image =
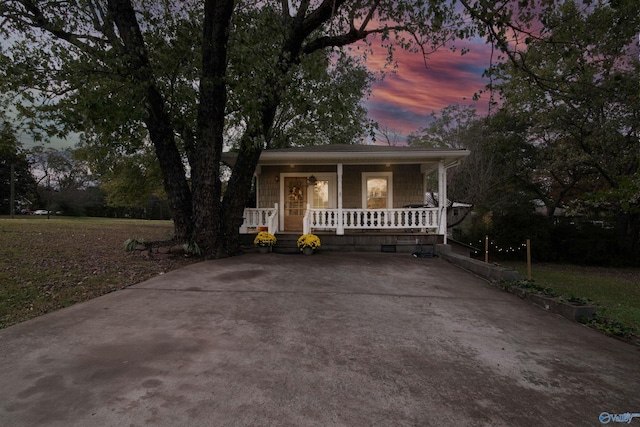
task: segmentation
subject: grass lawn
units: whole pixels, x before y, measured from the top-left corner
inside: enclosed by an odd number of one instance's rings
[[[624,327],[629,328],[637,335],[640,331],[640,269],[636,268],[623,269],[542,263],[538,264],[533,263],[532,268],[532,278],[536,285],[550,288],[568,297],[586,298],[598,304],[598,315],[621,323]],[[526,263],[505,262],[503,265],[511,267],[518,271],[523,279],[527,277]]]
[[[124,252],[124,241],[129,238],[143,238],[149,241],[171,240],[173,233],[173,224],[169,221],[128,220],[119,219],[54,217],[48,220],[46,216],[18,216],[13,219],[0,216],[0,329],[4,327],[135,284],[160,274],[193,263],[192,259],[181,257],[157,257],[149,259],[137,254]]]

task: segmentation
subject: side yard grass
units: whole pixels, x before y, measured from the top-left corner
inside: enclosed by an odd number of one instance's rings
[[[532,278],[535,285],[551,289],[568,298],[579,299],[587,299],[598,305],[596,321],[591,325],[613,335],[624,336],[640,334],[640,269],[625,269],[569,265],[545,263],[537,264],[532,265]],[[506,262],[502,264],[519,272],[521,278],[527,278],[526,263]]]
[[[22,216],[12,219],[0,217],[0,329],[25,320],[138,283],[155,276],[186,265],[194,261],[183,257],[164,257],[146,258],[137,254],[124,252],[124,241],[130,238],[143,238],[148,241],[166,241],[172,238],[173,224],[169,221],[127,220],[122,219],[53,217]]]

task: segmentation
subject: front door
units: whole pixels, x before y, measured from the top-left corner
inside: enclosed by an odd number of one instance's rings
[[[285,202],[284,213],[284,231],[303,231],[303,218],[305,214],[307,199],[307,177],[285,177],[284,180]]]

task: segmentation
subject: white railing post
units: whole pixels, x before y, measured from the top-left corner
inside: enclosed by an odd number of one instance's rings
[[[276,234],[278,231],[278,205],[276,202],[274,205],[274,209],[270,212],[268,214],[267,222],[268,232],[272,234]]]
[[[336,235],[344,235],[344,228],[343,205],[343,164],[340,162],[337,166],[337,176],[338,198],[337,214],[336,223]]]
[[[309,234],[310,232],[310,223],[309,225],[310,219],[310,206],[311,205],[307,204],[305,214],[303,218],[303,234]]]
[[[438,227],[438,233],[444,235],[444,244],[447,244],[447,186],[446,180],[447,175],[445,166],[443,161],[440,161],[438,169],[438,176],[439,192],[438,203],[439,210]]]

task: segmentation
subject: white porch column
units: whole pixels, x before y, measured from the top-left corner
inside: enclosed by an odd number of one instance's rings
[[[261,165],[257,165],[254,173],[254,177],[256,180],[256,208],[262,207],[259,205],[260,195],[260,190],[261,190],[259,182],[260,180],[259,178],[261,174]]]
[[[427,196],[428,185],[429,169],[428,170],[429,165],[425,164],[421,164],[422,182],[422,196],[423,206],[427,206],[428,203]],[[424,233],[424,232],[428,232],[426,228],[422,228],[420,231]]]
[[[422,193],[423,205],[427,206],[426,205],[427,201],[427,178],[428,178],[427,174],[423,169],[422,171]]]
[[[311,229],[309,221],[311,220],[309,218],[310,204],[306,204],[306,208],[304,217],[303,218],[303,234],[307,234],[311,233]]]
[[[338,205],[337,214],[338,216],[337,220],[337,224],[336,235],[344,235],[343,210],[342,187],[343,189],[343,164],[339,163],[337,166],[337,201]]]
[[[438,179],[439,195],[438,199],[439,215],[439,229],[438,233],[443,235],[443,241],[445,245],[447,242],[447,192],[446,169],[444,165],[444,161],[442,159],[438,165]]]
[[[276,234],[279,230],[278,231],[279,225],[279,214],[278,203],[274,203],[275,213],[273,217],[271,219],[268,224],[268,232],[272,234]]]

